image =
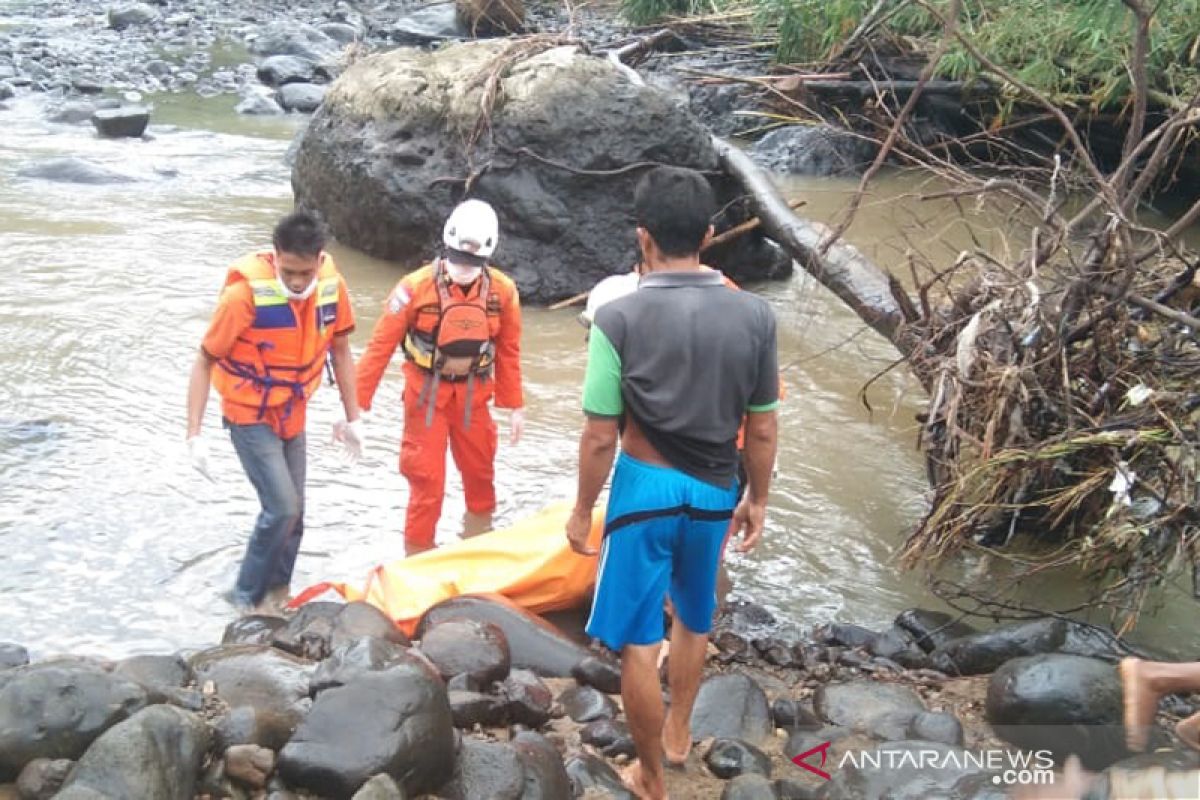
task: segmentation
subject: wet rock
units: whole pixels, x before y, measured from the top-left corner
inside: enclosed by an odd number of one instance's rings
[[[930,800],[935,797],[949,797],[948,792],[963,778],[974,773],[966,751],[933,742],[908,741],[883,744],[874,751],[861,751],[856,760],[847,760],[832,772],[832,780],[825,785],[824,800],[857,800],[886,797],[890,800]],[[932,763],[939,765],[936,769],[928,767]],[[958,769],[958,764],[969,768]]]
[[[13,86],[6,81],[0,81],[0,101],[9,100],[15,96],[15,90]]]
[[[590,723],[580,730],[580,738],[583,743],[591,745],[601,751],[606,757],[613,758],[619,755],[634,756],[636,752],[633,740],[625,723],[612,719],[601,719]]]
[[[227,749],[224,755],[224,771],[227,776],[252,789],[261,789],[265,787],[275,768],[276,757],[273,751],[254,745],[236,745]]]
[[[818,800],[817,787],[811,787],[789,779],[777,779],[774,783],[775,790],[779,800]]]
[[[578,171],[613,169],[636,162],[653,161],[716,171],[716,155],[708,131],[673,99],[649,86],[633,86],[608,60],[586,56],[575,48],[558,47],[523,61],[502,77],[488,142],[472,158],[490,158],[492,166],[474,184],[474,195],[493,204],[501,216],[501,236],[495,261],[510,270],[528,302],[553,301],[591,287],[601,278],[625,268],[635,247],[635,234],[625,215],[638,176],[629,172],[601,182]],[[433,254],[455,190],[442,182],[429,189],[435,178],[469,173],[468,156],[452,130],[471,130],[477,122],[481,88],[471,81],[509,45],[497,41],[446,45],[433,53],[403,48],[357,60],[335,83],[301,143],[292,177],[298,205],[321,213],[338,239],[371,255],[414,263]],[[792,268],[779,259],[748,259],[738,252],[709,261],[735,280],[749,280]],[[718,200],[733,198],[732,182],[717,178]],[[564,242],[552,259],[547,252],[546,241]],[[537,154],[537,158],[517,154],[524,147]],[[560,98],[570,95],[577,101],[566,105]],[[564,258],[573,268],[561,269]]]
[[[308,59],[289,55],[277,55],[266,58],[258,65],[256,73],[259,80],[266,85],[273,87],[279,87],[289,83],[312,83],[315,73],[315,64]]]
[[[524,789],[520,797],[524,800],[557,800],[570,796],[570,780],[566,772],[564,763],[556,747],[540,734],[526,731],[517,734],[511,742],[524,769],[525,777]]]
[[[619,775],[606,761],[589,754],[579,754],[572,757],[564,765],[571,783],[573,797],[579,797],[589,790],[602,792],[616,800],[636,800],[625,787]]]
[[[608,694],[621,694],[621,672],[619,664],[607,659],[589,656],[581,661],[571,670],[571,674],[580,684],[593,687]]]
[[[137,26],[143,26],[151,24],[158,19],[158,13],[156,9],[146,4],[139,3],[120,6],[109,10],[108,15],[109,26],[118,31]]]
[[[248,89],[235,108],[236,113],[253,116],[266,116],[279,115],[285,113],[274,97],[274,93],[266,93],[253,89]]]
[[[753,653],[752,645],[745,637],[731,630],[725,630],[718,633],[713,642],[720,652],[720,659],[725,662],[734,661],[747,662]]]
[[[502,692],[507,701],[508,717],[511,722],[537,728],[546,723],[550,718],[554,700],[551,690],[533,673],[527,670],[513,670],[503,682]]]
[[[363,674],[382,671],[403,662],[425,662],[413,655],[404,646],[373,637],[363,637],[344,644],[318,665],[312,676],[310,685],[311,693],[315,695],[329,688],[348,684]]]
[[[392,26],[389,33],[392,41],[401,46],[420,46],[450,40],[467,38],[469,33],[465,26],[460,23],[456,10],[451,4],[432,4],[427,6],[416,7],[399,17]]]
[[[119,662],[113,670],[113,674],[130,680],[140,685],[147,691],[152,702],[166,702],[168,698],[176,696],[175,692],[190,683],[194,677],[191,669],[181,656],[175,655],[141,655],[132,657]]]
[[[468,730],[477,725],[485,727],[501,726],[507,724],[509,703],[506,698],[470,691],[449,691],[448,696],[455,727]]]
[[[890,660],[905,668],[912,669],[923,668],[929,666],[929,660],[924,651],[917,645],[915,640],[909,632],[897,625],[875,636],[868,648],[873,655]]]
[[[26,648],[20,645],[13,643],[0,643],[0,670],[10,669],[27,665],[29,662],[29,654]]]
[[[1058,652],[1068,654],[1100,659],[1116,664],[1122,657],[1129,655],[1129,647],[1109,631],[1081,623],[1068,620],[1064,622],[1066,626],[1066,637]]]
[[[320,107],[324,100],[327,89],[323,86],[309,83],[290,83],[281,87],[276,95],[278,103],[284,110],[302,113],[313,113]]]
[[[870,663],[870,659],[867,655],[855,650],[847,650],[840,653],[838,660],[838,664],[848,667],[858,669],[865,667]]]
[[[770,709],[765,693],[750,677],[738,674],[713,675],[701,684],[691,719],[691,731],[694,738],[699,739],[709,736],[732,739],[741,739],[754,744],[759,744],[773,733]]]
[[[993,672],[1010,659],[1054,652],[1065,643],[1066,625],[1062,620],[1048,618],[1006,626],[982,633],[955,639],[941,646],[931,654],[932,667],[948,675],[977,675]]]
[[[271,643],[275,647],[298,656],[314,660],[323,660],[333,651],[330,643],[336,618],[341,612],[345,604],[329,602],[309,602],[300,607],[294,617],[287,621],[287,625],[276,634]]]
[[[497,626],[469,619],[459,619],[432,626],[420,641],[420,651],[433,662],[446,680],[461,673],[466,673],[484,685],[503,680],[508,675],[511,661],[508,643],[503,633]]]
[[[722,779],[729,779],[745,774],[753,773],[769,778],[771,773],[771,763],[769,757],[759,749],[743,741],[731,739],[716,739],[705,755],[704,760],[713,774]]]
[[[924,712],[914,716],[910,723],[908,734],[908,738],[927,741],[932,741],[953,746],[961,747],[964,743],[964,732],[961,722],[952,714]]]
[[[225,627],[221,644],[241,644],[270,645],[278,632],[287,626],[288,622],[284,617],[264,615],[247,615],[231,622]]]
[[[874,720],[886,714],[907,712],[913,714],[925,711],[924,703],[913,690],[905,686],[864,681],[855,681],[850,683],[832,684],[819,687],[814,696],[814,707],[817,715],[834,725],[864,732],[870,730]]]
[[[807,706],[791,698],[779,697],[771,704],[771,714],[774,727],[789,730],[801,728],[814,729],[822,726],[821,722]]]
[[[909,734],[913,721],[919,712],[913,709],[908,709],[901,711],[891,711],[879,714],[872,718],[864,732],[873,738],[885,741],[896,741],[911,738]]]
[[[318,26],[319,31],[336,42],[343,45],[352,43],[359,40],[361,36],[360,30],[356,27],[352,25],[338,22],[333,22]]]
[[[336,41],[313,26],[289,21],[274,22],[263,30],[260,34],[250,45],[251,53],[265,57],[281,55],[297,56],[315,63],[320,63],[335,56],[341,47]]]
[[[412,644],[405,633],[383,612],[371,604],[364,602],[352,602],[344,605],[333,621],[330,637],[330,648],[336,649],[364,637],[372,637],[406,647]]]
[[[876,150],[873,142],[843,129],[823,124],[787,126],[772,131],[754,144],[750,152],[752,158],[761,166],[772,171],[816,177],[857,175],[874,159]]]
[[[292,787],[327,796],[349,796],[373,776],[384,771],[396,779],[407,793],[435,792],[452,777],[455,759],[455,732],[450,708],[443,683],[421,665],[403,664],[384,671],[363,675],[352,683],[323,692],[279,756],[279,774]]]
[[[447,692],[452,692],[456,691],[463,692],[485,693],[489,687],[484,684],[467,673],[460,673],[446,682]]]
[[[1009,792],[994,782],[994,776],[986,773],[964,776],[954,784],[949,793],[953,800],[1010,800],[1011,796]]]
[[[63,759],[78,759],[101,734],[143,708],[147,702],[146,692],[134,682],[81,666],[43,667],[14,673],[0,690],[0,783],[15,780],[24,766],[36,758]]]
[[[784,756],[790,760],[798,756],[808,753],[818,746],[826,742],[834,742],[851,736],[852,732],[848,729],[832,726],[827,726],[816,730],[806,729],[798,729],[789,734],[783,749]]]
[[[615,702],[605,694],[591,687],[573,687],[562,693],[559,698],[559,702],[569,717],[577,723],[585,723],[604,718],[616,718],[618,711]]]
[[[449,800],[474,800],[479,797],[499,800],[520,800],[525,789],[525,770],[515,749],[508,744],[479,741],[464,737],[459,754],[454,777],[450,783],[439,791],[439,795]]]
[[[209,745],[210,731],[199,716],[170,706],[156,705],[142,710],[105,732],[84,754],[56,797],[65,800],[96,800],[101,797],[122,800],[126,798],[154,798],[164,800],[192,800],[198,775]]]
[[[17,176],[38,179],[61,183],[97,185],[106,185],[136,182],[138,179],[132,176],[104,166],[73,157],[47,160],[18,169]]]
[[[291,655],[272,648],[253,645],[226,645],[201,652],[192,657],[190,664],[200,685],[210,681],[215,685],[217,695],[229,706],[229,711],[217,724],[219,740],[223,748],[238,744],[254,744],[277,750],[286,743],[311,706],[309,688],[312,666]]]
[[[524,26],[525,10],[522,0],[456,0],[455,5],[458,18],[473,37],[501,36],[521,32]]]
[[[767,778],[758,774],[746,774],[738,777],[726,784],[720,796],[721,800],[777,800],[778,796],[773,783]]]
[[[895,625],[911,634],[919,647],[925,651],[930,652],[955,639],[976,634],[978,631],[947,613],[917,608],[902,611],[895,620]]]
[[[1122,690],[1116,670],[1106,662],[1074,655],[1047,654],[1010,660],[990,678],[985,716],[998,736],[1024,749],[1053,751],[1061,759],[1074,752],[1091,769],[1100,769],[1125,756],[1122,708]]]
[[[56,760],[41,758],[29,762],[21,772],[16,782],[17,792],[22,800],[49,800],[60,790],[75,762],[67,759]]]
[[[106,138],[137,138],[143,135],[148,125],[150,118],[149,110],[140,106],[128,106],[116,109],[100,109],[93,113],[91,120],[99,135]]]
[[[350,800],[405,800],[405,794],[390,775],[381,773],[368,780],[353,796]]]
[[[752,645],[762,659],[772,665],[785,668],[793,666],[792,645],[776,637],[762,637],[752,641]]]
[[[827,646],[838,646],[852,648],[868,648],[877,636],[875,632],[858,625],[842,623],[833,623],[823,630],[816,632],[816,637],[818,642]]]

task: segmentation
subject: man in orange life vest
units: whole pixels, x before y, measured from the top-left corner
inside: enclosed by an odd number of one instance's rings
[[[231,265],[215,312],[191,372],[187,405],[187,443],[193,466],[210,479],[205,445],[199,434],[211,385],[221,394],[223,420],[242,465],[262,505],[234,587],[225,597],[239,609],[277,610],[285,601],[303,531],[306,454],[305,425],[307,400],[319,386],[329,356],[347,419],[334,425],[334,439],[341,442],[352,461],[360,457],[364,438],[356,396],[354,366],[347,338],[355,325],[346,286],[325,248],[325,236],[317,220],[302,211],[284,217],[273,230],[273,250],[251,254]]]
[[[444,500],[446,443],[462,475],[467,510],[466,535],[488,531],[495,506],[494,463],[497,447],[497,430],[486,403],[494,397],[496,407],[512,409],[510,443],[517,444],[525,426],[520,361],[521,316],[517,289],[512,279],[486,263],[498,244],[498,219],[491,205],[472,198],[455,207],[443,230],[444,256],[401,279],[389,297],[357,370],[358,404],[368,411],[379,382],[396,348],[403,342],[405,387],[403,392],[404,426],[400,454],[400,470],[411,488],[404,527],[407,555],[431,549]]]

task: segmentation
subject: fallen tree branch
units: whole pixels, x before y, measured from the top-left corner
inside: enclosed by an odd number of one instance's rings
[[[701,252],[725,243],[757,228],[762,224],[761,218],[754,217],[715,236],[705,245]],[[788,203],[788,208],[794,210],[805,205],[807,201],[801,200],[795,200]]]

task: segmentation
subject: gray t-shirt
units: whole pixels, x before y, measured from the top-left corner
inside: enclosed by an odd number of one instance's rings
[[[639,290],[598,308],[589,338],[589,353],[582,408],[589,416],[619,418],[628,413],[662,457],[674,467],[697,478],[724,488],[732,484],[737,472],[736,434],[746,413],[771,411],[778,406],[778,372],[775,316],[767,303],[757,296],[728,287],[718,271],[706,270],[694,272],[653,272],[643,278]]]

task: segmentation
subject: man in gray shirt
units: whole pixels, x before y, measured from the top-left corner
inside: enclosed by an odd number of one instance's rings
[[[619,435],[621,447],[609,497],[595,598],[587,632],[622,654],[622,697],[639,758],[623,776],[632,792],[654,800],[666,797],[662,760],[682,765],[691,749],[690,716],[699,684],[715,603],[716,572],[729,534],[741,532],[740,552],[750,551],[761,537],[776,443],[778,388],[775,318],[767,303],[752,294],[728,289],[719,274],[702,266],[698,255],[711,235],[716,203],[705,177],[691,170],[662,167],[647,173],[636,189],[637,236],[646,269],[639,290],[598,308],[591,328],[583,404],[587,419],[580,443],[579,489],[566,534],[577,553],[594,554],[586,545],[595,505],[611,468]],[[668,591],[675,611],[671,632],[669,678],[672,707],[664,714],[656,664],[663,637],[662,607]],[[749,489],[738,504],[737,434],[746,418],[744,454]]]

